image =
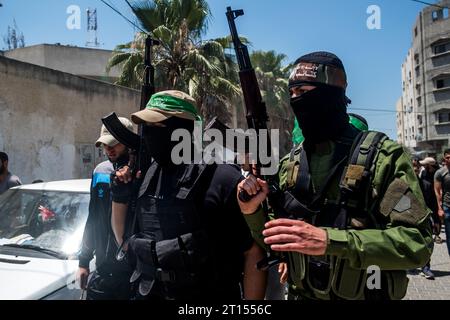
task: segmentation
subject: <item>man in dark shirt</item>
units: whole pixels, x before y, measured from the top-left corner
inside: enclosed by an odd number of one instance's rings
[[[431,221],[433,225],[433,229],[438,229],[438,225],[440,225],[440,220],[438,214],[437,202],[436,197],[434,190],[433,184],[424,176],[420,176],[421,162],[416,159],[412,162],[415,174],[418,178],[419,184],[426,204],[428,208],[432,210]],[[434,280],[435,276],[431,270],[431,259],[423,268],[422,266],[421,275],[430,280]]]
[[[257,270],[256,265],[263,257],[263,251],[254,241],[248,228],[241,214],[236,200],[237,184],[243,179],[239,167],[228,165],[207,165],[187,163],[175,164],[171,156],[173,148],[179,143],[171,140],[173,131],[183,129],[192,135],[195,120],[199,119],[193,98],[183,92],[171,90],[158,93],[152,96],[146,109],[132,115],[132,121],[138,124],[146,123],[145,138],[146,149],[154,160],[146,172],[138,194],[136,214],[138,233],[126,240],[123,247],[136,257],[137,263],[131,281],[137,284],[137,298],[155,300],[174,299],[202,301],[209,300],[241,300],[241,284],[245,299],[263,299],[265,288],[265,273]],[[130,197],[130,183],[114,183],[113,188],[113,228],[118,244],[123,242],[123,227]],[[131,182],[131,173],[127,166],[116,172],[116,181]]]
[[[7,190],[11,188],[16,186],[21,185],[21,183],[20,179],[16,176],[10,173],[8,169],[9,160],[8,155],[4,152],[0,152],[0,194],[4,193]]]
[[[115,257],[118,247],[114,240],[114,236],[110,227],[111,215],[110,174],[118,167],[128,163],[128,149],[120,143],[102,126],[100,137],[96,143],[96,147],[102,147],[108,159],[97,166],[93,173],[91,185],[91,195],[89,207],[89,213],[84,232],[81,252],[79,256],[79,269],[77,275],[81,288],[87,290],[86,300],[125,300],[130,298],[130,287],[129,278],[132,271],[126,263],[117,261]],[[90,262],[95,254],[96,270],[87,284],[87,281],[90,271]],[[133,130],[132,122],[125,118],[118,118],[129,130]]]
[[[446,149],[444,153],[444,157],[445,165],[440,169],[436,172],[435,177],[434,187],[437,199],[438,211],[439,218],[444,221],[446,237],[446,242],[448,250],[450,256],[450,177],[449,173],[450,165],[450,149]]]

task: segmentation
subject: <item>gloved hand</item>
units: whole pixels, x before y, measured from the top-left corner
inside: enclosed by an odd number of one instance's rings
[[[147,238],[142,238],[141,235],[134,235],[127,240],[128,250],[127,255],[131,252],[145,263],[153,265],[154,261],[152,249],[152,244],[154,241]]]
[[[111,174],[111,180],[110,186],[111,190],[112,198],[114,202],[126,204],[131,200],[132,192],[133,191],[132,184],[132,171],[127,165],[115,171]]]

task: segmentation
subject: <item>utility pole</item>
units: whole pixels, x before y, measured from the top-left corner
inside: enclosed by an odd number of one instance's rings
[[[86,42],[86,46],[89,47],[99,47],[99,44],[97,36],[97,30],[98,26],[97,19],[97,9],[93,9],[93,10],[89,8],[87,11],[87,21],[88,41]]]

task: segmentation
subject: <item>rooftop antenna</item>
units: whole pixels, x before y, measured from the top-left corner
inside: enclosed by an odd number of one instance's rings
[[[86,43],[86,47],[99,47],[100,44],[99,44],[97,36],[97,30],[98,26],[97,19],[97,8],[93,9],[89,8],[88,10],[87,8],[87,24],[88,40]]]

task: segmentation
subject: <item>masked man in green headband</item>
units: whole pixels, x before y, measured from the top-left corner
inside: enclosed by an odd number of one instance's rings
[[[401,299],[406,293],[408,281],[406,270],[423,266],[428,260],[432,251],[432,235],[429,220],[430,211],[425,206],[418,182],[408,156],[400,146],[379,132],[362,131],[350,125],[347,110],[348,99],[345,94],[347,84],[344,66],[339,58],[329,52],[314,52],[298,59],[289,80],[292,106],[305,140],[281,161],[277,178],[280,192],[272,192],[268,197],[276,219],[269,222],[260,206],[269,193],[268,183],[251,175],[238,185],[239,192],[244,191],[254,197],[248,202],[238,202],[255,238],[261,246],[281,255],[288,267],[289,299],[348,300],[366,299],[370,300]]]
[[[144,137],[145,148],[153,159],[140,187],[136,207],[137,233],[125,240],[123,246],[130,260],[135,260],[135,270],[130,281],[136,284],[137,289],[136,298],[154,300],[175,299],[201,301],[209,300],[218,301],[222,299],[237,300],[241,299],[241,286],[245,299],[263,299],[265,289],[265,273],[257,270],[255,265],[263,256],[263,250],[256,244],[240,211],[235,195],[237,191],[237,185],[243,178],[238,166],[215,164],[210,165],[189,163],[175,164],[172,154],[173,148],[180,142],[171,140],[175,131],[183,130],[192,137],[195,121],[200,119],[196,109],[194,99],[185,93],[171,90],[158,93],[152,96],[146,109],[133,114],[131,118],[134,123],[146,125]],[[112,187],[113,197],[113,228],[118,244],[123,242],[123,217],[119,216],[126,211],[130,197],[130,188],[131,174],[127,166],[116,172],[116,184]]]

